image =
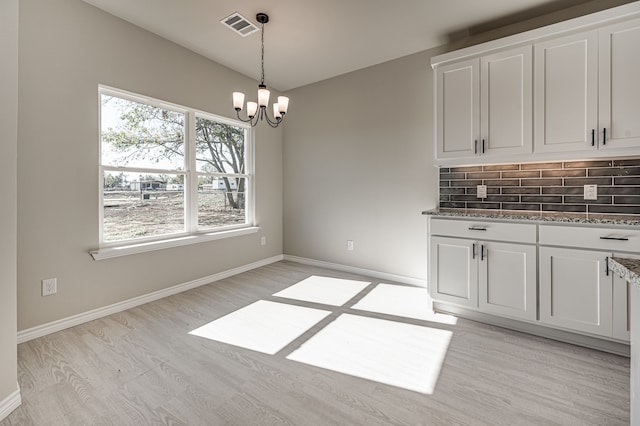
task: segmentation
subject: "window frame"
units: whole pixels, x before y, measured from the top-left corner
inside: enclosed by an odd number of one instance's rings
[[[245,123],[210,113],[104,85],[98,85],[98,150],[99,226],[99,249],[90,252],[95,260],[111,257],[223,238],[256,232],[260,229],[255,226],[255,164],[254,157],[255,133],[252,127]],[[157,169],[134,166],[116,166],[102,164],[102,95],[110,96],[184,114],[184,170]],[[113,241],[104,241],[104,172],[123,172],[184,175],[184,193],[183,230],[179,232]],[[244,173],[198,172],[196,162],[196,117],[234,126],[245,130]],[[198,225],[198,177],[202,175],[241,178],[245,178],[245,222],[241,224],[234,224],[212,227],[203,227]]]

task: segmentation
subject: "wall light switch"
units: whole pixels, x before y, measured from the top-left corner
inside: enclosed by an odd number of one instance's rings
[[[487,186],[485,185],[477,185],[477,198],[482,199],[488,198],[487,197]]]
[[[597,192],[597,185],[584,185],[584,199],[587,200],[597,200],[598,197]]]

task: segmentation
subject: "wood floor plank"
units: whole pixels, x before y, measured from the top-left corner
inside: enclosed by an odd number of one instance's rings
[[[1,422],[0,426],[33,425],[297,425],[628,425],[629,421],[629,359],[622,357],[461,319],[455,326],[355,310],[350,308],[380,281],[368,277],[283,261],[18,345],[18,369],[23,405]],[[432,396],[288,360],[287,356],[344,313],[451,331],[453,335]],[[326,309],[333,313],[272,356],[189,334],[192,330],[260,300],[273,301],[299,306]],[[343,307],[332,307],[271,296],[312,275],[368,281],[372,284]]]

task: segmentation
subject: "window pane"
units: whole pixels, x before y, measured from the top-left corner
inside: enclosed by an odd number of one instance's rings
[[[228,177],[222,178],[207,176],[199,176],[198,204],[198,225],[203,228],[207,228],[246,223],[245,204],[246,188],[246,179],[242,177]]]
[[[245,174],[245,138],[246,130],[243,128],[218,122],[213,120],[197,117],[196,120],[196,159],[197,171],[208,173],[224,173]]]
[[[153,168],[176,170],[184,170],[184,133],[185,114],[103,94],[101,100],[102,164],[111,166]]]
[[[163,235],[184,231],[184,175],[153,175],[129,172],[114,172],[104,171],[104,180],[103,211],[104,215],[103,228],[103,241],[108,242],[128,239]]]

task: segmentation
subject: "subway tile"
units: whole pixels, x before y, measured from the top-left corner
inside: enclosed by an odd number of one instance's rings
[[[602,196],[598,195],[597,200],[585,200],[583,196],[564,196],[564,202],[569,204],[573,203],[578,204],[612,204],[612,196]]]
[[[565,178],[564,183],[565,186],[573,186],[594,185],[611,185],[612,181],[612,178],[596,177],[591,178],[587,177],[588,178]]]
[[[500,209],[500,203],[474,203],[468,202],[467,204],[467,208],[472,209],[492,209],[496,210]]]
[[[502,209],[505,210],[517,210],[536,211],[540,211],[541,209],[541,204],[521,203],[503,203],[502,205]]]
[[[440,175],[440,179],[443,180],[463,180],[466,178],[465,173],[441,173]]]
[[[549,178],[547,179],[522,179],[521,184],[523,186],[562,186],[562,179],[558,178]]]
[[[446,202],[450,201],[450,197],[449,195],[445,195],[441,194],[439,198],[439,201],[442,202]]]
[[[500,202],[504,203],[507,202],[512,203],[516,203],[521,200],[519,196],[492,195],[486,198],[485,201],[492,202]]]
[[[454,181],[450,181],[451,186],[454,187],[475,187],[482,184],[482,180],[452,180]]]
[[[465,203],[453,202],[440,202],[440,207],[443,208],[457,208],[464,209],[465,207]]]
[[[638,208],[638,212],[640,215],[640,196],[615,196],[614,199],[613,204],[634,204],[639,206]]]
[[[468,173],[467,176],[468,179],[498,179],[502,176],[500,176],[500,172],[475,172],[471,173]]]
[[[545,211],[570,212],[587,212],[587,206],[585,205],[558,204],[557,204],[542,204],[542,210]]]
[[[513,194],[523,195],[532,194],[540,194],[541,192],[541,188],[539,187],[503,187],[505,188],[501,188],[501,192],[506,195]]]
[[[464,167],[452,167],[450,168],[450,172],[478,172],[482,171],[482,166],[466,166]]]
[[[618,167],[614,168],[605,168],[589,169],[589,176],[640,176],[640,167]]]
[[[517,164],[505,164],[503,165],[491,165],[483,166],[483,170],[486,171],[500,171],[515,170],[519,170],[521,165]]]
[[[520,184],[520,180],[518,179],[500,179],[498,180],[487,180],[483,183],[488,186],[495,186],[499,187],[512,186],[519,186]]]
[[[439,170],[440,174],[444,173],[448,173],[450,172],[450,168],[446,167],[441,167]]]
[[[535,171],[508,171],[502,172],[502,178],[540,178],[541,176],[540,174],[541,172],[537,170]]]
[[[626,186],[600,186],[597,188],[598,194],[609,195],[636,195],[640,196],[640,187]]]
[[[458,202],[464,202],[469,201],[474,202],[481,201],[481,199],[479,199],[474,195],[451,195],[451,201]]]
[[[440,189],[440,194],[464,194],[465,192],[465,188],[456,188],[446,187]]]
[[[562,196],[532,196],[526,195],[528,196],[523,196],[521,197],[521,201],[525,203],[562,203]]]
[[[637,206],[630,206],[608,205],[589,205],[587,210],[591,213],[603,213],[626,214],[638,214],[639,210]]]
[[[574,187],[552,186],[549,187],[542,187],[542,194],[560,194],[564,195],[579,194],[584,194],[584,187]]]
[[[440,180],[439,184],[440,188],[449,187],[450,185],[450,181],[442,180]]]
[[[604,167],[612,167],[612,160],[598,160],[594,161],[582,161],[564,162],[564,168],[581,168]]]
[[[552,169],[562,169],[562,165],[561,161],[556,163],[533,163],[521,164],[521,170],[531,170]]]
[[[542,177],[586,177],[587,169],[564,169],[562,170],[548,170],[542,171]]]
[[[636,158],[634,159],[630,159],[614,160],[613,162],[613,166],[640,166],[640,158]]]
[[[614,185],[633,185],[640,186],[640,177],[615,177],[614,180]]]

